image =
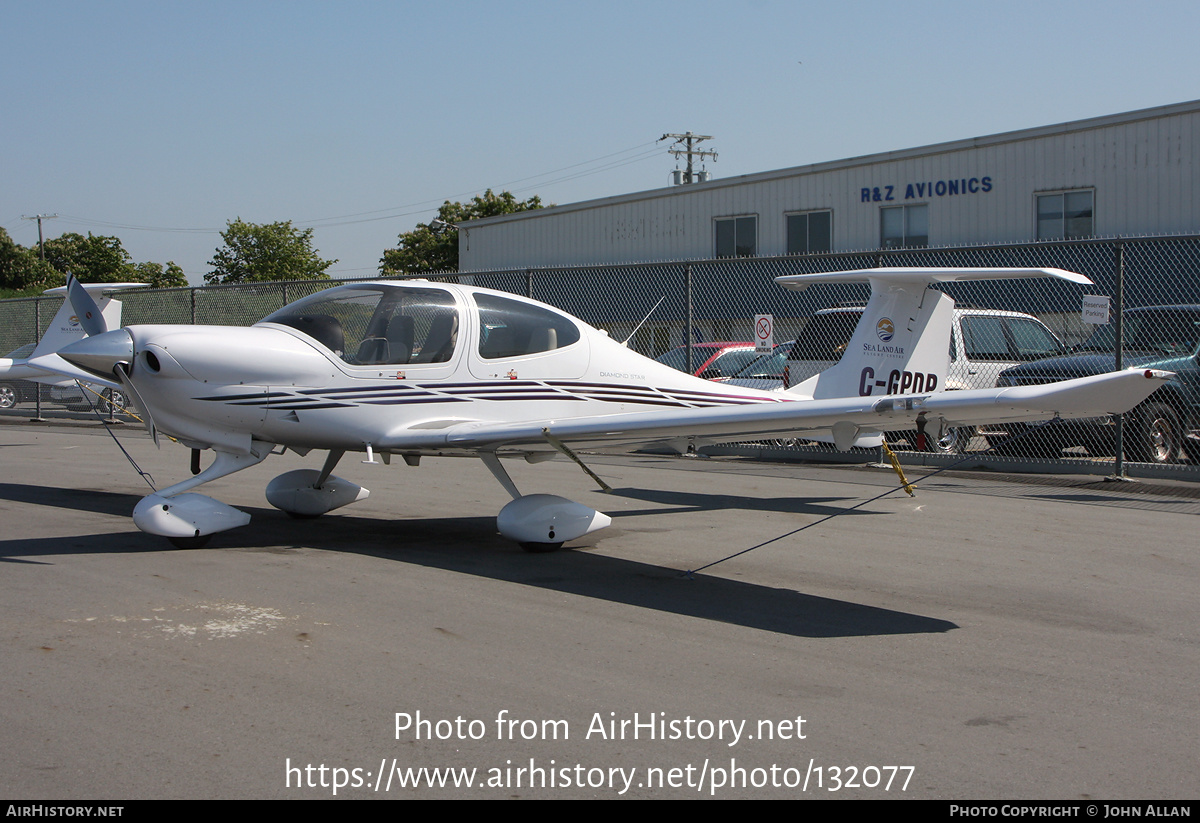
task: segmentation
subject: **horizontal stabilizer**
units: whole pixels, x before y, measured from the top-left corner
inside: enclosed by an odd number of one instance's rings
[[[924,283],[968,281],[975,280],[1024,279],[1042,277],[1050,277],[1081,285],[1091,285],[1092,281],[1084,275],[1056,268],[891,267],[783,276],[775,278],[776,282],[784,288],[800,291],[819,283],[906,282],[920,281]]]

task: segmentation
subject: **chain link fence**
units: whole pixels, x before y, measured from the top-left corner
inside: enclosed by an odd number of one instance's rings
[[[1048,472],[1126,473],[1200,479],[1200,296],[1200,236],[892,250],[795,256],[470,272],[430,277],[526,295],[558,307],[604,330],[652,359],[678,348],[674,362],[707,378],[738,380],[762,388],[781,388],[786,375],[794,383],[836,361],[867,298],[868,287],[857,284],[821,284],[799,293],[782,289],[773,281],[777,276],[887,266],[943,266],[1054,267],[1085,274],[1096,284],[1086,289],[1057,280],[981,281],[941,285],[959,305],[951,345],[950,390],[1047,382],[1130,366],[1166,368],[1179,376],[1134,412],[1119,417],[1055,424],[1034,431],[1024,426],[947,431],[923,439],[910,432],[888,432],[888,439],[908,460],[940,465],[970,457],[966,465],[1013,466],[1019,461]],[[247,325],[290,302],[332,285],[327,280],[122,292],[123,324],[181,323]],[[60,296],[0,301],[0,352],[37,341],[61,304]],[[725,447],[719,451],[777,458],[838,459],[829,445],[778,441]],[[776,356],[756,358],[745,354],[756,313],[774,316]],[[1080,304],[1084,293],[1111,297],[1113,321],[1106,325],[1084,324]],[[712,342],[743,343],[736,370],[708,361],[718,349]],[[875,451],[848,456],[859,462],[875,457]]]

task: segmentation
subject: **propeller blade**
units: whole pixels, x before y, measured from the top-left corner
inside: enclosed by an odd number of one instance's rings
[[[130,365],[126,362],[119,362],[113,367],[113,372],[124,390],[141,412],[142,421],[156,446],[161,448],[156,427],[149,407],[143,400],[131,380],[129,374]]]
[[[95,336],[108,331],[106,322],[102,313],[93,299],[84,287],[72,274],[68,273],[67,289],[69,293],[67,297],[85,333],[90,336]]]

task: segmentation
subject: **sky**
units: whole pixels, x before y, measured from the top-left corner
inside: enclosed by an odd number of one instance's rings
[[[689,131],[714,137],[700,146],[719,152],[705,167],[719,179],[1200,99],[1200,3],[1049,0],[996,2],[776,2],[772,0],[460,2],[129,2],[0,0],[0,74],[6,91],[0,123],[0,224],[19,244],[37,244],[36,214],[58,214],[43,224],[47,239],[69,231],[119,236],[135,262],[178,262],[192,283],[201,283],[228,221],[283,222],[314,230],[314,244],[335,277],[370,277],[399,234],[431,219],[443,200],[465,200],[490,188],[560,204],[664,187],[676,163],[661,135]]]

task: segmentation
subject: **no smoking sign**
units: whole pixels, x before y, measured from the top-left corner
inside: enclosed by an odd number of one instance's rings
[[[754,328],[755,350],[758,352],[769,352],[774,348],[773,337],[774,326],[773,321],[773,315],[767,314],[755,315],[754,322]]]

